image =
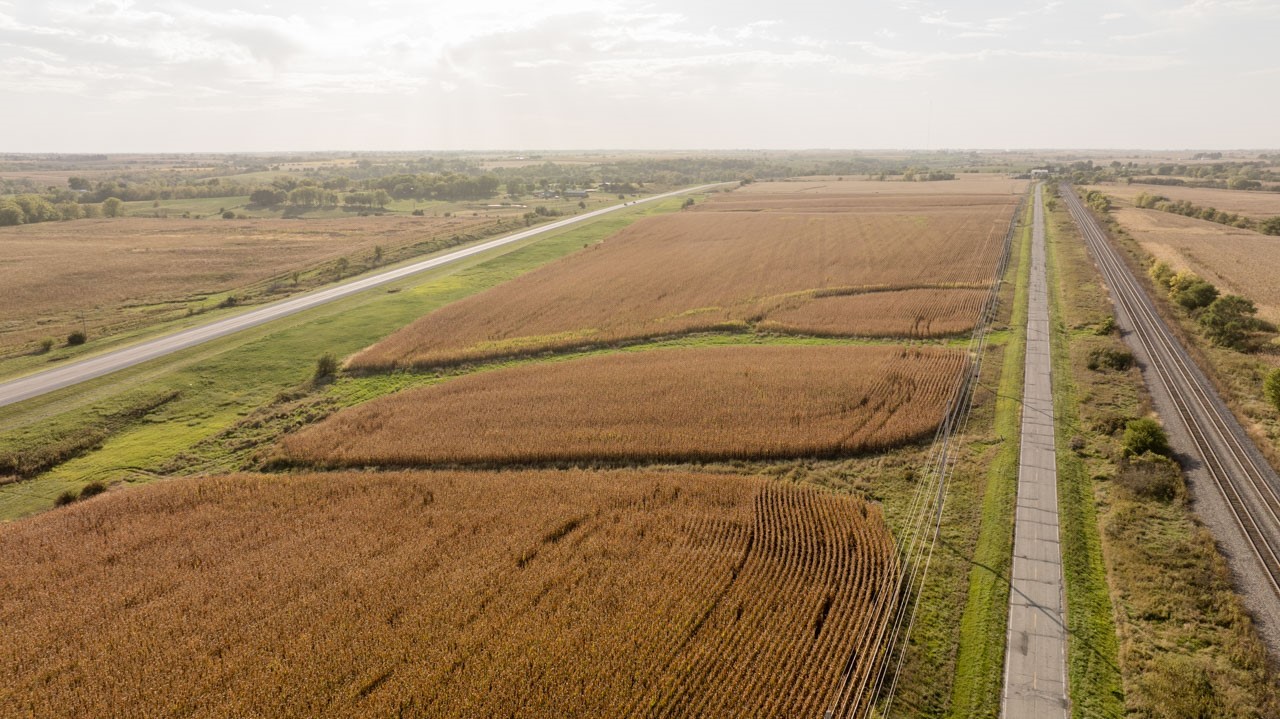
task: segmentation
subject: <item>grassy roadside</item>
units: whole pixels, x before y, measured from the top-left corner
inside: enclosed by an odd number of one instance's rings
[[[1082,346],[1084,338],[1073,334],[1064,313],[1064,286],[1072,281],[1064,278],[1060,227],[1046,216],[1047,264],[1049,293],[1052,372],[1055,418],[1060,542],[1067,603],[1068,651],[1068,687],[1073,717],[1119,717],[1125,712],[1117,656],[1117,638],[1099,534],[1093,483],[1085,461],[1072,447],[1082,435],[1079,407],[1085,399],[1073,373],[1073,349]]]
[[[1279,714],[1275,673],[1267,666],[1266,652],[1231,585],[1230,573],[1212,538],[1188,506],[1183,478],[1175,470],[1172,494],[1152,497],[1120,459],[1120,435],[1125,420],[1149,414],[1150,403],[1137,368],[1089,370],[1091,352],[1126,350],[1118,336],[1105,330],[1114,310],[1074,223],[1060,204],[1048,212],[1055,332],[1054,362],[1055,390],[1064,385],[1071,406],[1057,395],[1059,418],[1058,453],[1064,523],[1063,552],[1067,557],[1067,501],[1076,501],[1072,522],[1088,537],[1084,547],[1094,553],[1088,562],[1076,561],[1074,571],[1085,575],[1089,616],[1072,617],[1072,694],[1077,716],[1200,717],[1261,717]],[[1074,635],[1079,622],[1091,623],[1089,636]]]
[[[62,491],[77,491],[89,481],[149,481],[166,463],[309,379],[315,358],[328,351],[340,356],[352,353],[435,308],[493,286],[610,235],[641,217],[678,210],[682,199],[676,198],[603,217],[589,224],[538,237],[272,323],[103,378],[0,410],[0,430],[6,438],[18,436],[47,442],[44,428],[56,428],[60,434],[94,426],[129,394],[139,396],[175,389],[180,393],[173,400],[142,414],[95,442],[95,448],[30,479],[0,486],[0,520],[17,518],[49,507]]]
[[[982,494],[980,529],[968,577],[968,595],[960,623],[954,681],[948,717],[999,717],[1009,598],[1008,578],[1012,559],[1013,524],[1016,496],[1020,434],[1020,400],[1024,381],[1025,335],[1030,260],[1032,203],[1027,203],[1015,246],[1017,262],[1010,264],[1005,280],[1013,289],[1012,297],[1004,299],[1009,311],[1008,328],[999,341],[991,343],[991,356],[985,361],[1000,367],[993,409],[994,434],[998,444],[985,477],[985,487]]]

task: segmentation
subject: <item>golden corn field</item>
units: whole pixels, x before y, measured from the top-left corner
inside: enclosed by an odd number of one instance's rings
[[[628,716],[817,717],[825,709],[852,655],[852,681],[860,682],[879,651],[875,641],[898,570],[892,540],[878,508],[854,497],[748,477],[648,471],[241,475],[170,481],[114,493],[0,528],[0,623],[6,634],[0,645],[0,715],[8,717],[182,716],[289,717],[615,717]]]
[[[939,347],[919,347],[827,345],[823,346],[738,346],[629,352],[483,372],[385,397],[343,411],[282,441],[282,457],[292,462],[325,466],[421,466],[434,464],[612,460],[693,460],[846,455],[888,448],[932,434],[967,359],[962,351]]]
[[[955,335],[972,330],[989,292],[989,288],[910,289],[852,294],[820,296],[795,305],[771,311],[759,325],[760,329],[818,336],[858,336],[926,338]]]
[[[350,367],[363,371],[431,367],[699,331],[749,327],[827,295],[898,289],[988,289],[1018,196],[995,194],[938,194],[876,195],[729,194],[689,211],[640,221],[599,244],[490,290],[441,308],[351,358]],[[922,331],[919,310],[912,302],[878,302],[874,310],[884,314],[869,321],[856,315],[834,323],[827,309],[813,311],[828,334],[855,335],[933,336],[962,330],[976,319],[976,309],[965,295],[937,297],[960,302],[959,308],[941,311],[944,331]]]

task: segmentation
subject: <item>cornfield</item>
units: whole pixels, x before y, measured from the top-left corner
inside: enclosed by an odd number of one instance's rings
[[[417,717],[820,716],[847,666],[859,682],[881,650],[874,644],[898,570],[891,538],[878,508],[856,498],[749,477],[630,471],[383,473],[287,476],[246,475],[162,482],[101,497],[0,528],[0,624],[6,632],[0,646],[0,716]]]
[[[760,325],[760,329],[818,336],[861,336],[926,338],[957,335],[972,330],[990,291],[984,288],[922,288],[840,295],[821,296],[790,307],[771,311]]]
[[[394,394],[347,409],[282,441],[281,458],[291,463],[327,466],[415,466],[481,463],[612,460],[695,460],[849,455],[888,448],[933,434],[966,360],[962,351],[938,347],[828,346],[737,346],[620,353],[471,374],[440,384]]]
[[[745,328],[777,318],[771,315],[834,294],[852,295],[877,290],[942,289],[984,289],[990,286],[1017,197],[1000,195],[849,195],[828,197],[732,194],[691,211],[637,222],[610,239],[488,291],[441,308],[353,357],[349,366],[362,371],[427,368],[694,332]],[[853,317],[831,324],[828,331],[846,335],[893,333],[904,337],[920,335],[918,310],[909,303],[879,304],[876,309],[889,314],[872,319]],[[974,322],[959,308],[946,311],[954,328]]]

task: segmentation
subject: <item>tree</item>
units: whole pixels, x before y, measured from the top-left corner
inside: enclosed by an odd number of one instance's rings
[[[0,199],[0,226],[7,226],[24,224],[26,220],[25,214],[21,207],[15,202],[9,199]]]
[[[113,197],[109,197],[103,201],[101,205],[102,209],[102,213],[104,217],[114,218],[121,216],[123,203],[120,199]]]
[[[1238,350],[1247,349],[1247,341],[1250,333],[1260,328],[1260,324],[1256,317],[1257,309],[1254,303],[1249,299],[1235,295],[1225,295],[1213,301],[1198,318],[1209,339],[1218,345]]]
[[[1280,368],[1271,370],[1264,380],[1264,395],[1269,402],[1280,412]]]
[[[72,190],[81,191],[87,191],[91,189],[91,184],[88,179],[81,177],[68,177],[68,185]]]
[[[285,191],[268,188],[261,188],[252,192],[249,197],[251,204],[263,207],[269,207],[281,204],[287,200],[288,196]]]
[[[385,190],[379,189],[374,191],[372,199],[374,205],[380,208],[385,208],[387,204],[389,204],[391,200],[391,195]]]

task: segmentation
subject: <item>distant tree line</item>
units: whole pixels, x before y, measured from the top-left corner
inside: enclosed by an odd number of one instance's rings
[[[12,197],[0,198],[0,226],[10,226],[60,220],[70,220],[101,217],[119,217],[122,213],[122,201],[113,197],[96,204],[84,204],[65,201],[55,203],[40,195],[26,194]]]

